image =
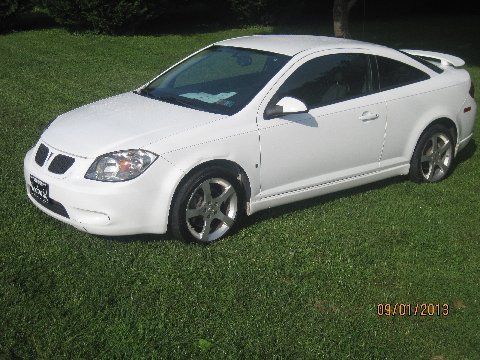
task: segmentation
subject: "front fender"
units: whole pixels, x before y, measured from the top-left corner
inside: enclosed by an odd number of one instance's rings
[[[242,169],[248,178],[250,185],[251,198],[260,192],[259,170],[260,152],[258,134],[256,129],[251,131],[196,144],[186,145],[161,155],[166,160],[173,165],[177,170],[172,179],[167,182],[170,189],[168,208],[170,209],[176,189],[184,178],[191,170],[204,163],[215,160],[226,160],[234,163]]]

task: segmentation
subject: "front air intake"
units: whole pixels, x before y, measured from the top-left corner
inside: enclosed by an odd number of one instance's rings
[[[72,166],[75,161],[75,159],[71,157],[61,154],[55,156],[55,157],[50,164],[48,168],[49,171],[55,174],[63,174]]]
[[[47,148],[44,144],[40,144],[35,156],[35,161],[39,166],[43,166],[48,155],[49,151],[48,146]]]

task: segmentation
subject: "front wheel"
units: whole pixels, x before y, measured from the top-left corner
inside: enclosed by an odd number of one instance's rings
[[[452,136],[447,128],[439,125],[434,125],[426,129],[418,141],[411,161],[410,172],[410,178],[416,182],[437,182],[442,180],[447,177],[451,169],[454,156],[454,142]]]
[[[243,192],[238,180],[232,174],[220,167],[198,170],[190,176],[180,187],[174,199],[171,216],[171,229],[176,237],[187,241],[209,243],[216,241],[230,233],[237,224],[243,212]]]

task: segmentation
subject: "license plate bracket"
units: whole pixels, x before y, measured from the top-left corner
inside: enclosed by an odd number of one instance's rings
[[[32,196],[40,202],[46,204],[50,203],[49,192],[49,185],[45,182],[39,179],[32,175],[30,175],[31,193]]]

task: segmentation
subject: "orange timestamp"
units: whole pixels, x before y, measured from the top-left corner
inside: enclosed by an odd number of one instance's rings
[[[449,305],[446,303],[442,304],[436,303],[437,304],[431,303],[379,303],[377,306],[377,312],[378,316],[424,316],[422,317],[431,316],[440,316],[444,317],[449,315]]]

